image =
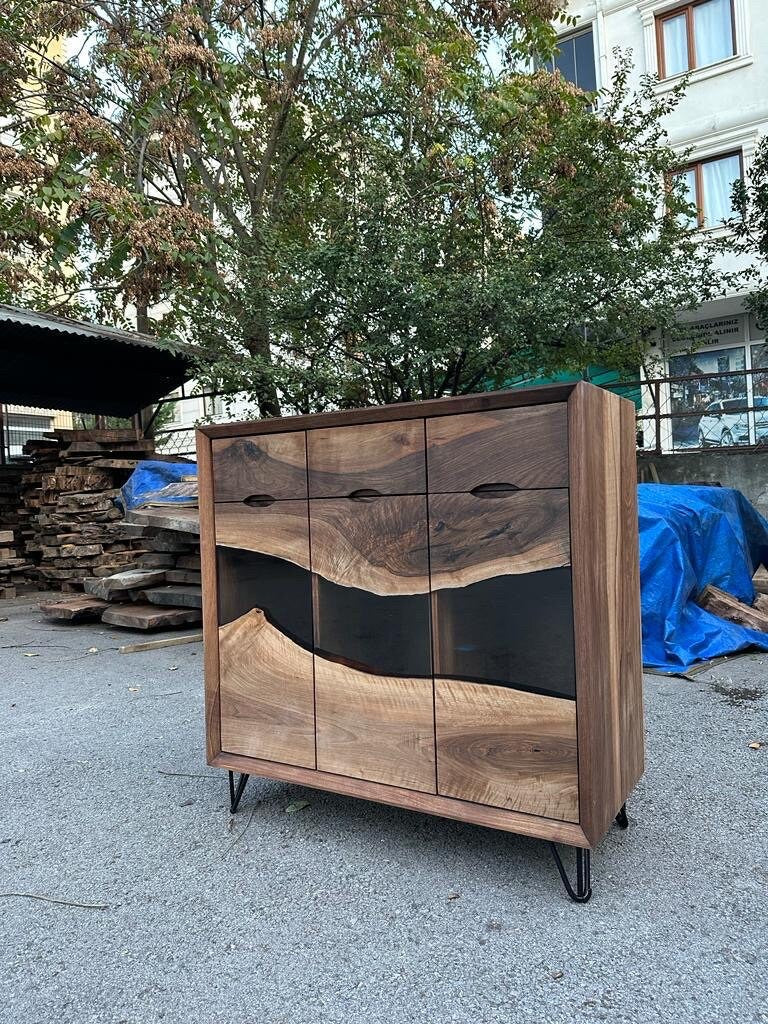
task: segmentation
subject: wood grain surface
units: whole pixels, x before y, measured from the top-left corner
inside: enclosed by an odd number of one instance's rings
[[[435,678],[435,691],[438,779],[438,792],[443,795],[575,823],[578,819],[578,782],[575,703],[571,700],[541,696],[492,686]]]
[[[271,624],[260,609],[254,608],[240,618],[219,628],[219,652],[221,683],[221,739],[223,750],[310,768],[315,768],[315,733],[312,653],[292,641]]]
[[[435,792],[435,759],[432,679],[410,679],[369,674],[315,655],[315,666],[317,750],[317,769],[347,776],[431,793]]]
[[[306,444],[304,431],[297,431],[213,440],[212,452],[215,501],[241,501],[252,496],[267,495],[277,499],[307,498],[306,460]]]
[[[592,846],[606,833],[642,770],[642,685],[639,638],[639,605],[636,491],[636,471],[634,467],[634,409],[628,401],[586,383],[578,383],[569,400],[570,480],[574,620],[577,684],[580,799],[580,822]],[[632,419],[623,409],[624,404],[632,411]]]
[[[343,497],[359,490],[374,490],[384,494],[401,494],[424,493],[426,489],[425,443],[423,420],[411,420],[310,430],[307,435],[310,497]]]
[[[426,594],[429,590],[429,567],[426,498],[422,495],[382,496],[370,501],[355,501],[348,499],[310,499],[310,523],[312,572],[331,582],[381,595]]]
[[[501,575],[528,573],[569,565],[570,546],[567,490],[533,490],[487,497],[464,493],[429,495],[431,581],[432,590],[464,586]]]
[[[581,827],[576,824],[469,802],[348,777],[230,753],[222,752],[212,762],[215,767],[305,786],[380,803],[540,839],[587,848],[590,844]]]
[[[198,473],[201,567],[203,606],[202,610],[206,736],[206,756],[209,764],[221,752],[220,722],[220,694],[216,554],[212,470],[212,441],[198,430],[196,438]]]
[[[394,420],[421,419],[425,417],[451,415],[468,412],[489,411],[504,408],[516,408],[566,402],[575,387],[573,383],[539,385],[527,388],[517,388],[415,402],[408,402],[315,414],[270,418],[238,423],[209,424],[198,427],[198,431],[211,438],[218,438],[295,431],[361,424],[390,422]]]
[[[264,507],[251,506],[240,503],[215,503],[215,535],[216,545],[258,552],[287,560],[307,570],[310,568],[308,534],[308,504],[306,500],[283,500]]]
[[[519,488],[568,487],[568,455],[566,405],[559,404],[500,409],[427,419],[426,426],[428,479],[430,492],[470,491],[479,486],[491,484],[508,484]]]

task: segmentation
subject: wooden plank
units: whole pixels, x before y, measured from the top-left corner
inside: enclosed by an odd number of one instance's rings
[[[432,679],[390,677],[363,672],[352,667],[335,663],[315,655],[315,678],[317,737],[317,765],[320,770],[395,786],[435,793],[435,765]]]
[[[283,500],[264,507],[252,506],[239,503],[215,503],[216,545],[253,551],[285,560],[309,570],[309,549],[307,535],[307,500]]]
[[[190,570],[174,569],[168,569],[164,572],[168,583],[193,584],[201,585],[202,581],[202,573]]]
[[[269,496],[274,499],[294,499],[307,498],[306,456],[306,443],[302,433],[282,433],[263,436],[253,435],[213,441],[213,471],[215,501],[241,501],[254,496]]]
[[[354,425],[312,430],[307,433],[307,454],[310,497],[346,497],[356,492],[369,490],[384,494],[412,494],[426,492],[426,473],[424,432],[422,420],[414,419],[376,424]]]
[[[568,487],[567,428],[566,404],[531,406],[426,419],[427,462],[430,493],[474,490],[478,487],[498,484],[521,488]]]
[[[747,605],[725,591],[712,585],[707,585],[697,598],[697,603],[706,610],[719,617],[757,631],[768,632],[768,614],[760,608]]]
[[[621,441],[621,558],[620,577],[621,593],[619,633],[621,640],[619,675],[619,711],[621,754],[621,793],[629,795],[644,772],[644,737],[640,577],[636,440],[636,411],[631,401],[622,401],[620,415]]]
[[[221,751],[220,724],[220,694],[216,557],[216,531],[214,513],[212,470],[212,448],[210,439],[198,431],[196,437],[199,489],[199,511],[203,608],[204,677],[206,740],[206,756],[209,764]]]
[[[565,383],[495,391],[457,397],[433,399],[420,402],[410,402],[317,414],[281,417],[238,423],[204,425],[197,428],[199,432],[210,438],[222,438],[249,435],[264,435],[270,433],[351,425],[358,423],[379,423],[397,419],[423,418],[427,416],[440,416],[505,408],[566,402],[575,384]]]
[[[161,508],[136,509],[127,512],[125,516],[125,523],[141,526],[147,526],[170,529],[195,534],[200,533],[200,517],[198,509],[194,508],[168,506]]]
[[[202,595],[200,586],[172,584],[150,588],[144,591],[146,599],[152,604],[175,607],[181,607],[202,608]]]
[[[221,680],[221,740],[224,748],[239,753],[306,767],[315,767],[315,731],[312,653],[294,642],[269,621],[260,609],[254,608],[243,616],[219,628],[219,657]]]
[[[632,650],[638,639],[637,627],[625,636],[635,612],[634,597],[625,596],[625,586],[638,584],[632,562],[639,557],[636,546],[633,550],[634,523],[626,474],[630,456],[624,449],[630,445],[634,457],[634,441],[627,432],[621,399],[609,392],[580,381],[568,402],[569,424],[571,540],[579,764],[580,823],[592,846],[600,840],[629,794],[626,786],[639,767],[637,725],[642,720],[639,652]],[[623,730],[633,734],[632,747],[623,744]]]
[[[102,614],[102,622],[112,625],[129,628],[146,630],[172,627],[197,623],[201,621],[201,614],[198,609],[184,608],[163,608],[150,604],[130,603],[126,604],[110,604]]]
[[[0,530],[0,544],[14,544],[14,530]]]
[[[432,589],[463,587],[499,575],[522,574],[566,566],[570,564],[570,541],[567,490],[500,492],[493,497],[481,497],[466,493],[429,495],[431,581]]]
[[[586,848],[591,846],[580,825],[467,802],[437,795],[345,777],[340,775],[251,758],[224,751],[210,762],[215,767],[322,790],[460,821],[540,839]]]
[[[84,586],[86,593],[104,600],[109,600],[116,595],[123,594],[128,591],[139,590],[162,584],[165,580],[164,570],[158,569],[132,569],[101,577],[85,579]]]
[[[353,501],[348,498],[311,499],[309,503],[312,561],[312,571],[330,582],[384,596],[426,594],[429,590],[426,498],[422,495],[383,496],[371,501]]]
[[[442,795],[574,823],[578,821],[578,775],[575,701],[520,692],[508,688],[436,678],[435,689],[438,783],[438,792]]]
[[[108,602],[97,598],[83,595],[57,601],[47,601],[39,603],[39,609],[46,617],[57,620],[70,621],[86,621],[101,620],[103,611],[109,607]]]
[[[202,642],[203,638],[203,632],[194,632],[183,636],[153,640],[118,646],[118,653],[125,654],[134,653],[190,643]]]

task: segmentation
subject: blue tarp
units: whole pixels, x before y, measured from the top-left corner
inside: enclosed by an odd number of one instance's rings
[[[151,501],[157,503],[159,499],[164,504],[190,504],[189,494],[174,494],[166,492],[160,497],[159,492],[170,485],[179,483],[186,477],[197,476],[197,466],[193,463],[177,463],[152,460],[144,460],[139,463],[121,490],[121,503],[126,511],[139,508]]]
[[[768,635],[730,623],[700,608],[694,599],[708,583],[720,588],[749,605],[754,599],[752,576],[760,564],[768,564],[768,523],[739,491],[728,488],[644,484],[638,485],[643,652],[643,664],[671,671],[683,671],[694,663],[752,647],[768,650]]]

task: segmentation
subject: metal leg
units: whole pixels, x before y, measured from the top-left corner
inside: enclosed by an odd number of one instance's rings
[[[577,903],[587,903],[592,896],[591,877],[591,854],[589,849],[576,848],[576,889],[574,890],[564,868],[559,852],[555,843],[551,841],[550,846],[560,875],[567,892],[571,900]]]
[[[249,778],[248,774],[241,774],[236,787],[235,788],[234,773],[231,771],[228,772],[229,780],[230,804],[230,810],[233,815],[236,812],[241,798],[247,782]]]
[[[624,804],[616,816],[615,821],[618,826],[623,830],[628,829],[629,823],[626,808],[626,804]]]

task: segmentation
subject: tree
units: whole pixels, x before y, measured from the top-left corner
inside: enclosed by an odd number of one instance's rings
[[[131,302],[143,327],[151,310],[164,332],[177,331],[207,345],[200,378],[214,387],[250,393],[261,415],[461,393],[531,374],[581,369],[592,361],[624,369],[638,366],[653,331],[672,329],[679,311],[720,294],[726,282],[717,269],[717,247],[688,230],[680,216],[687,206],[670,176],[679,159],[667,145],[661,123],[680,91],[656,98],[649,79],[631,96],[624,60],[597,114],[591,97],[546,70],[520,70],[533,54],[551,51],[556,0],[468,0],[438,5],[419,0],[278,0],[236,3],[135,0],[131,3],[14,3],[0,30],[0,114],[7,124],[0,173],[7,187],[0,214],[6,295],[110,319]],[[56,59],[49,44],[60,35],[77,40],[77,51]]]
[[[729,222],[738,239],[741,251],[752,260],[750,279],[752,290],[746,300],[746,308],[755,315],[758,326],[764,329],[768,326],[768,248],[768,138],[764,137],[758,145],[750,170],[749,183],[741,178],[735,183],[732,196],[732,206],[741,214]]]

